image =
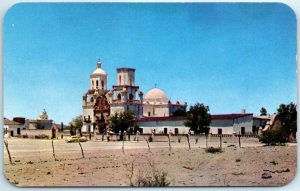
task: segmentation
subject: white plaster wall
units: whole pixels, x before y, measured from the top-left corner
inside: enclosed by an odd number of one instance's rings
[[[96,89],[96,80],[98,80],[98,89],[102,89],[101,83],[102,79],[104,83],[104,90],[108,89],[107,88],[107,80],[106,76],[98,75],[100,76],[95,76],[90,78],[90,89]],[[92,85],[92,81],[94,82],[94,86]]]
[[[143,108],[143,115],[145,116],[149,116],[148,113],[149,111],[151,115],[150,116],[160,117],[167,116],[165,117],[169,116],[169,107],[166,105],[162,106],[158,105],[144,105]],[[153,112],[154,109],[154,114]]]
[[[222,134],[231,134],[235,133],[233,129],[233,126],[222,126],[224,127],[220,126],[216,127],[216,126],[213,127],[212,125],[210,128],[210,132],[208,133],[214,134],[218,134],[218,129],[222,129]]]
[[[83,110],[83,116],[82,116],[84,120],[84,117],[86,117],[86,120],[90,114],[90,118],[93,123],[94,121],[93,108],[86,108],[84,109]]]
[[[12,130],[13,132],[13,136],[17,136],[22,134],[22,130],[27,127],[23,126],[25,125],[4,125],[4,130],[5,128],[7,129],[7,133],[5,137],[10,137]],[[17,134],[17,129],[20,128],[20,134]]]
[[[134,71],[120,71],[122,72],[118,72],[117,77],[117,84],[120,85],[130,85],[134,86],[134,84],[135,86]],[[121,77],[121,82],[120,84],[119,77],[120,75]],[[130,82],[130,77],[132,80],[131,85]]]
[[[234,120],[228,119],[219,119],[217,120],[212,120],[210,126],[212,128],[217,127],[215,128],[220,127],[232,127],[233,125]]]
[[[124,106],[111,106],[110,110],[110,114],[113,115],[116,113],[124,112]]]
[[[234,120],[234,124],[233,129],[236,133],[237,135],[240,131],[241,133],[241,127],[245,127],[245,133],[252,133],[253,120],[251,119],[253,119],[253,115],[248,115],[250,116],[246,116],[238,118]]]
[[[84,133],[88,133],[88,124],[83,124],[82,129],[81,127],[81,132]],[[91,133],[94,132],[94,129],[92,124],[90,124],[90,129]]]
[[[162,133],[164,132],[164,128],[168,128],[167,129],[168,134],[170,131],[174,134],[175,134],[175,128],[178,128],[178,132],[179,134],[188,133],[189,129],[189,128],[184,126],[184,120],[179,120],[177,121],[154,121],[138,122],[137,125],[141,128],[143,128],[143,133],[152,133],[152,130],[156,129],[155,130],[156,133]]]

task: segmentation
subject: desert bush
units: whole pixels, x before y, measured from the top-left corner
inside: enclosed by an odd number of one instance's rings
[[[272,164],[275,165],[279,164],[278,163],[278,162],[274,160],[273,160],[269,162]]]
[[[222,151],[222,149],[218,147],[217,148],[213,147],[209,147],[204,150],[208,153],[213,153],[211,154],[217,153],[221,153]]]
[[[38,134],[40,135],[35,135],[35,139],[49,139],[49,136],[44,134]]]
[[[280,145],[285,143],[288,142],[288,136],[284,130],[285,129],[281,128],[282,127],[278,128],[261,133],[263,134],[259,137],[259,141],[266,144],[267,145]]]
[[[13,180],[12,183],[13,184],[17,185],[18,183],[19,185],[19,182],[15,180]]]
[[[164,187],[169,186],[170,182],[167,179],[167,173],[165,172],[156,172],[151,176],[138,176],[138,177],[136,181],[132,186],[145,187]]]
[[[148,161],[149,166],[147,167],[150,167],[150,170],[145,170],[145,168],[142,169],[144,170],[139,169],[138,172],[138,174],[135,178],[134,175],[134,171],[136,171],[134,168],[134,166],[135,160],[131,162],[129,178],[130,182],[130,186],[135,187],[166,187],[170,185],[170,182],[168,181],[167,174],[166,172],[157,170],[154,163],[149,160]]]
[[[181,136],[178,136],[178,143],[182,142],[181,141]]]

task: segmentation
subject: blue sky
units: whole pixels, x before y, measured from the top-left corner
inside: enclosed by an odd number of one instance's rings
[[[6,13],[4,23],[4,116],[8,118],[19,116],[35,119],[45,107],[50,118],[57,122],[68,123],[73,117],[82,113],[82,95],[89,89],[89,76],[96,67],[96,62],[100,58],[103,64],[102,68],[108,73],[108,88],[116,83],[116,67],[136,67],[136,83],[144,93],[151,89],[156,83],[158,88],[163,89],[172,101],[188,102],[189,105],[198,102],[209,105],[211,114],[230,113],[239,113],[241,108],[258,115],[261,107],[265,107],[270,113],[274,113],[280,103],[296,102],[296,16],[290,8],[282,4],[196,3],[159,4],[93,3],[30,3],[22,3],[14,6]]]

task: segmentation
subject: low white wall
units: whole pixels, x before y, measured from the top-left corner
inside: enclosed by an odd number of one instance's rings
[[[184,123],[184,120],[173,121],[169,120],[171,121],[165,120],[167,121],[150,121],[138,122],[137,125],[141,128],[143,129],[143,133],[151,134],[154,129],[156,131],[154,132],[160,134],[164,133],[164,129],[167,128],[167,133],[171,132],[174,134],[175,134],[175,130],[177,127],[179,135],[180,134],[184,134],[188,133],[189,129],[189,127],[185,127],[183,123]]]

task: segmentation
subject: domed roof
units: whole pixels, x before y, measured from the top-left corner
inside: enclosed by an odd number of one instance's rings
[[[156,102],[167,103],[169,101],[168,98],[167,99],[165,92],[158,88],[154,88],[150,90],[146,93],[146,94],[144,98],[145,101],[152,102]]]
[[[45,108],[43,111],[38,117],[39,120],[48,120],[48,116],[46,110],[45,112]]]
[[[94,69],[94,73],[93,71],[92,75],[107,75],[105,71],[101,68],[102,63],[99,61],[97,63],[97,67],[95,71]]]

